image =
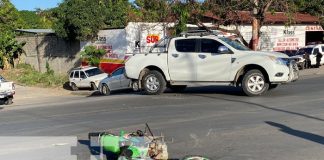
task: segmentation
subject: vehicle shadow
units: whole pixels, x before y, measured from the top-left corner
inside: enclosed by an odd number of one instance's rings
[[[99,146],[99,145],[94,146],[90,146],[92,145],[90,141],[88,140],[78,140],[78,143],[81,145],[85,146],[89,149],[91,156],[95,156],[99,158],[100,158],[100,150],[101,150]],[[103,158],[106,158],[108,160],[116,160],[119,158],[116,155],[110,152],[103,151],[102,156],[103,154]]]
[[[72,87],[71,89],[70,85],[68,81],[63,84],[63,89],[70,91],[72,91]]]
[[[237,87],[229,86],[201,86],[197,87],[189,87],[184,90],[185,91],[179,92],[182,94],[220,94],[236,96],[245,96],[241,88]],[[176,93],[169,89],[167,89],[165,93]]]
[[[265,121],[265,123],[271,126],[276,127],[282,132],[283,132],[290,135],[304,139],[310,141],[324,145],[324,137],[322,136],[311,133],[298,130],[296,130],[282,124],[277,123],[269,121]]]

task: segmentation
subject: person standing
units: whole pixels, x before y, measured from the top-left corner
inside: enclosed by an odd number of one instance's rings
[[[306,52],[305,51],[303,56],[305,60],[305,67],[306,69],[311,68],[311,65],[310,54]]]
[[[321,59],[323,55],[320,53],[318,49],[317,49],[315,50],[314,50],[316,57],[316,68],[320,68],[319,67],[321,64]]]

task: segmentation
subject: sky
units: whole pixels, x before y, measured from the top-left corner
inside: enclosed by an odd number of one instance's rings
[[[52,8],[58,6],[58,3],[62,2],[62,0],[10,0],[12,4],[14,4],[17,9],[20,10],[35,10],[35,8],[45,9]]]
[[[12,4],[14,4],[17,9],[20,10],[31,10],[31,11],[35,10],[35,8],[45,9],[52,8],[58,6],[59,3],[63,1],[64,0],[10,0]],[[134,0],[129,0],[132,1]]]

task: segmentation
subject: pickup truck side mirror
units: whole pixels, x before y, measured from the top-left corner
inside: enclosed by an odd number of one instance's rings
[[[228,47],[224,46],[220,46],[218,49],[218,53],[223,54],[233,54],[233,52],[231,50],[230,51]]]

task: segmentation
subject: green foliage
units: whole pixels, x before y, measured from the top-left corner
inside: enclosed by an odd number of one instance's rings
[[[103,49],[98,49],[94,46],[86,46],[84,51],[82,52],[81,53],[81,57],[87,59],[88,63],[93,66],[98,66],[100,62],[100,60],[106,53],[107,52]]]
[[[51,68],[47,60],[46,62],[46,73],[50,75],[53,75],[54,74],[54,70],[52,69]]]
[[[103,10],[102,6],[99,2],[99,0],[66,0],[58,6],[60,7],[53,10],[53,14],[56,19],[55,23],[53,27],[57,34],[62,37],[69,39],[86,40],[94,38],[103,25],[104,19],[103,14]]]
[[[2,73],[7,79],[15,82],[21,85],[30,86],[49,87],[61,87],[64,83],[68,81],[68,78],[64,75],[57,75],[52,72],[41,73],[37,71],[31,66],[27,64],[20,64],[14,69],[5,71]]]
[[[15,61],[14,60],[20,57],[22,53],[25,53],[23,49],[23,47],[26,43],[24,42],[20,43],[15,39],[15,35],[11,32],[7,31],[8,32],[4,31],[5,32],[0,32],[0,66],[4,67],[6,69],[13,67],[14,67],[15,63]],[[9,65],[11,66],[8,66]]]
[[[53,15],[56,20],[54,25],[54,29],[58,35],[64,38],[70,39],[85,40],[90,40],[96,38],[97,33],[100,29],[122,27],[126,26],[127,21],[128,9],[130,7],[130,3],[126,0],[66,0],[58,6],[59,7],[53,10]]]
[[[11,4],[9,0],[1,0],[2,2],[0,8],[0,32],[12,31],[15,29],[22,28],[24,23],[20,17],[19,18],[19,14],[16,8]]]
[[[39,10],[41,11],[19,11],[19,14],[23,21],[25,22],[24,27],[24,28],[41,29],[51,28],[52,27],[52,23],[50,19],[46,17],[49,15],[45,15],[42,13],[48,12],[50,11],[43,11]]]
[[[135,0],[133,3],[133,9],[131,12],[137,17],[131,17],[136,21],[155,22],[165,22],[167,19],[170,13],[170,8],[171,4],[170,1],[166,0]]]
[[[127,24],[128,16],[128,12],[130,9],[130,4],[128,0],[103,0],[105,1],[101,1],[104,13],[103,17],[105,25],[105,27],[110,28],[116,28],[125,27]]]

